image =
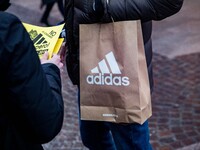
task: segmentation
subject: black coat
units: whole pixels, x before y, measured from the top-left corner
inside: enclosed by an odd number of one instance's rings
[[[52,3],[57,1],[55,0],[42,0],[42,4],[47,4]]]
[[[106,0],[65,0],[66,6],[65,10],[66,12],[66,21],[67,37],[67,41],[68,51],[66,59],[69,76],[74,84],[79,84],[79,24],[85,24],[101,22],[112,22],[110,15],[113,17],[114,21],[134,20],[138,20],[138,19],[142,20],[142,27],[146,57],[149,76],[151,89],[153,88],[152,60],[152,44],[151,40],[152,26],[152,20],[160,20],[170,16],[178,12],[183,4],[183,0],[108,0],[108,4]],[[94,1],[96,5],[94,5]]]
[[[54,138],[61,130],[63,119],[63,102],[61,92],[61,82],[59,69],[53,64],[47,64],[41,65],[37,53],[29,36],[22,24],[15,16],[4,12],[0,12],[0,150],[39,150],[43,149],[41,144],[48,142]]]

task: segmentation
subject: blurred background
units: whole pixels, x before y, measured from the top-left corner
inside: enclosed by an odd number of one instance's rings
[[[150,137],[154,150],[200,150],[200,0],[185,0],[182,9],[175,15],[160,21],[153,21],[153,31],[152,35],[154,56],[153,57],[155,87],[152,98],[153,110],[153,116],[149,119],[150,133]],[[77,87],[72,85],[65,70],[64,74],[62,75],[63,89],[63,93],[65,104],[65,116],[62,130],[56,138],[49,143],[43,145],[46,150],[87,150],[82,144],[80,139],[78,118],[77,97]],[[46,26],[46,24],[40,22],[45,9],[45,7],[41,7],[41,0],[11,0],[12,6],[6,11],[16,15],[21,21],[32,24],[42,26]],[[55,25],[64,20],[59,10],[57,4],[54,4],[47,22],[52,25]]]

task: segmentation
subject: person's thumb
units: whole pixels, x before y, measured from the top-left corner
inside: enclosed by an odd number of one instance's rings
[[[47,60],[49,55],[50,54],[46,51],[43,55],[42,58],[43,60]]]

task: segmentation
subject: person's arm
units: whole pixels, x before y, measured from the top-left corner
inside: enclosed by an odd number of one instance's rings
[[[183,0],[107,0],[102,0],[103,3],[105,8],[106,8],[105,12],[107,13],[109,12],[115,20],[134,20],[139,19],[144,21],[155,20],[160,20],[170,16],[176,13],[181,9],[183,2]],[[108,12],[106,11],[107,9],[108,11]],[[99,0],[95,0],[97,1]]]
[[[19,20],[15,16],[8,15],[6,19],[3,21],[7,21],[8,26],[4,33],[6,38],[5,43],[5,48],[8,54],[9,62],[8,74],[7,74],[9,93],[8,99],[9,103],[13,106],[13,115],[16,119],[17,126],[23,130],[27,136],[31,138],[31,142],[44,143],[48,142],[54,138],[60,131],[62,126],[63,120],[63,101],[61,91],[61,84],[60,71],[58,67],[52,63],[48,63],[41,65],[40,61],[32,42],[30,39],[28,34],[23,26]]]
[[[78,21],[75,25],[77,31],[77,25],[82,23],[86,23],[107,22],[112,22],[111,15],[114,20],[115,21],[136,20],[148,21],[155,20],[161,20],[174,14],[178,12],[181,8],[184,0],[93,0],[89,1],[85,0],[81,3],[79,3],[79,0],[74,0],[74,5],[80,9],[79,13],[74,14]],[[68,5],[73,5],[69,3]],[[84,4],[87,3],[87,5]]]

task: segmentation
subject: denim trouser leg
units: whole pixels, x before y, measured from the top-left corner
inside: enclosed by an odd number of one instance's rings
[[[117,148],[117,150],[152,150],[151,145],[149,142],[149,134],[148,121],[147,121],[141,125],[136,123],[128,124],[125,125],[121,124],[116,124],[112,123],[110,124],[110,128],[112,132],[113,137]]]
[[[116,150],[114,142],[110,131],[109,127],[106,122],[94,121],[89,121],[81,120],[80,117],[80,92],[78,92],[78,96],[79,112],[79,116],[80,132],[82,141],[85,146],[91,150]]]
[[[91,150],[116,150],[111,133],[109,130],[109,129],[105,122],[93,121],[82,121],[84,120],[80,121],[80,129],[82,141],[85,146]]]
[[[91,150],[152,150],[151,146],[149,142],[149,134],[148,121],[147,121],[141,125],[136,123],[126,124],[119,124],[106,122],[98,121],[88,121],[80,120],[80,130],[82,141],[85,146]],[[79,107],[80,105],[80,97],[78,97],[79,99]]]

